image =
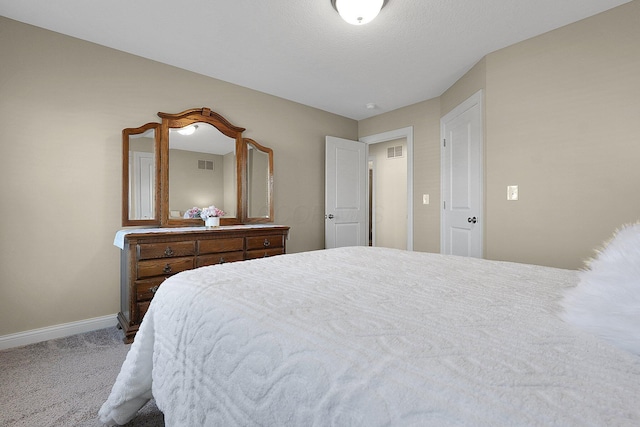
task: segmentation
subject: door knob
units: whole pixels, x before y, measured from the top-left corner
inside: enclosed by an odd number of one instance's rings
[[[333,219],[334,217],[334,215],[332,214],[330,214],[326,217],[329,219]]]
[[[477,218],[474,216],[473,218],[469,217],[468,220],[469,223],[475,223],[473,224],[477,223]]]

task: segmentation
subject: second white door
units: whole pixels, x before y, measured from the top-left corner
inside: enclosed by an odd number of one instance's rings
[[[482,94],[481,90],[471,97],[441,119],[442,149],[442,174],[441,179],[443,204],[441,230],[441,253],[483,258],[483,167]]]

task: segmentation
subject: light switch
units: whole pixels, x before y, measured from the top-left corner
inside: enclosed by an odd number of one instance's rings
[[[429,200],[429,194],[423,194],[423,203],[424,205],[428,205],[430,203]]]
[[[516,185],[510,185],[512,186],[507,186],[507,200],[511,201],[515,201],[518,200],[518,186]]]

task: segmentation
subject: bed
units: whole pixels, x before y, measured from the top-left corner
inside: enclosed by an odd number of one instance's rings
[[[561,319],[563,294],[578,285],[580,272],[546,267],[369,247],[352,247],[308,252],[201,268],[176,274],[164,282],[155,296],[109,396],[98,416],[107,425],[124,424],[133,418],[140,407],[153,397],[165,416],[166,426],[392,426],[505,426],[609,426],[640,425],[640,357]]]

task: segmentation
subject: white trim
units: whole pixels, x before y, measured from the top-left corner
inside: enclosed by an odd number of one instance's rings
[[[407,127],[360,138],[359,141],[368,144],[366,145],[389,141],[402,138],[406,138],[407,146],[407,230],[407,250],[413,250],[413,163],[413,126]]]
[[[53,339],[60,338],[110,327],[116,326],[117,322],[116,314],[87,319],[80,321],[56,325],[8,335],[0,336],[0,350],[32,344]]]
[[[369,184],[372,186],[371,196],[371,200],[368,206],[376,206],[376,178],[377,172],[376,168],[377,166],[376,157],[369,156],[369,160],[372,164],[372,183]],[[372,227],[371,234],[371,242],[372,246],[376,246],[376,227]],[[376,210],[372,208],[371,217],[371,223],[376,225]],[[367,189],[367,193],[369,194],[369,189]]]

